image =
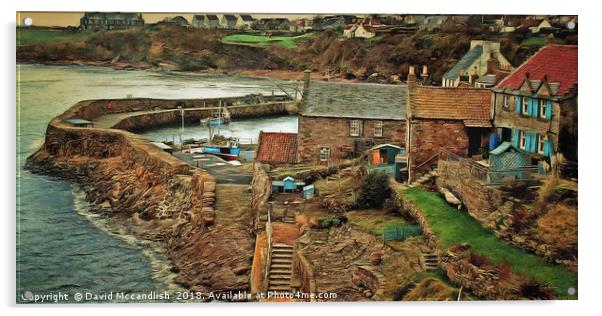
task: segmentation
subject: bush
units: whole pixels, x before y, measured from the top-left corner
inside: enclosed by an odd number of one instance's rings
[[[381,208],[386,200],[391,196],[391,190],[388,183],[389,179],[388,175],[382,172],[371,172],[365,177],[364,181],[360,195],[358,199],[358,206],[362,208]]]
[[[471,253],[469,258],[469,262],[475,266],[479,267],[483,267],[490,264],[490,260],[486,257],[482,255],[475,253]]]
[[[541,283],[533,279],[530,278],[525,280],[520,284],[519,289],[519,295],[522,297],[535,300],[549,300],[554,299],[550,285],[545,283]]]
[[[318,221],[320,229],[321,228],[339,227],[343,224],[347,222],[347,217],[340,215],[328,215],[328,216],[321,218]]]

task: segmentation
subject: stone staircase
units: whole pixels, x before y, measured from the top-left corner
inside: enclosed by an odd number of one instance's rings
[[[431,253],[423,253],[422,256],[422,262],[425,270],[427,271],[431,271],[438,270],[439,268],[439,258],[437,254]]]
[[[419,178],[414,181],[413,180],[411,184],[408,185],[411,187],[421,186],[432,178],[437,176],[437,169],[433,169],[423,175]]]
[[[291,287],[292,272],[293,246],[282,244],[274,244],[272,248],[271,261],[268,277],[268,291],[285,292],[292,292],[292,285]]]

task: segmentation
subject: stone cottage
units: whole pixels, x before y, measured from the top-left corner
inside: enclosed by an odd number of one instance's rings
[[[470,86],[485,87],[491,87],[495,85],[499,79],[508,74],[513,69],[511,64],[503,55],[500,50],[500,43],[482,40],[472,40],[469,51],[448,71],[443,75],[442,82],[442,87],[457,87],[464,82]]]
[[[577,112],[578,47],[571,45],[548,45],[541,49],[496,86],[492,90],[494,125],[501,141],[508,141],[528,155],[531,164],[541,164],[545,161],[547,169],[556,170],[557,166],[567,171],[576,177],[577,153]]]
[[[407,137],[409,182],[430,170],[437,162],[440,149],[446,149],[465,157],[483,153],[492,127],[491,120],[491,94],[489,90],[477,88],[456,88],[425,86],[418,86],[412,82],[413,73],[411,69],[408,85],[409,95],[409,105],[407,111],[408,130]]]
[[[309,76],[306,76],[305,90],[298,121],[298,148],[297,152],[300,162],[335,163],[343,159],[356,157],[377,144],[389,144],[401,147],[405,147],[405,110],[407,98],[407,87],[403,85],[357,84],[318,82],[309,83]]]
[[[199,15],[194,15],[191,22],[191,26],[195,28],[211,29],[218,28],[220,24],[217,15],[211,14],[203,14]]]
[[[237,27],[237,23],[238,19],[235,15],[229,14],[224,14],[220,22],[220,27],[226,29],[233,29]]]
[[[83,30],[90,30],[94,31],[101,30],[123,30],[135,27],[141,27],[145,24],[141,13],[106,12],[85,12],[83,16],[80,20],[80,28]]]

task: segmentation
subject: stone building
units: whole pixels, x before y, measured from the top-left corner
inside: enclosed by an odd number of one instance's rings
[[[489,90],[476,88],[457,88],[422,86],[418,86],[412,83],[413,72],[411,68],[408,86],[409,94],[409,104],[407,112],[408,130],[407,137],[409,182],[427,172],[437,164],[437,159],[440,149],[446,149],[464,157],[482,154],[492,127],[491,120],[491,94]]]
[[[238,19],[235,15],[229,14],[224,14],[220,22],[220,27],[226,29],[233,29],[237,27],[237,23]]]
[[[448,71],[443,75],[442,82],[442,87],[458,87],[462,83],[466,83],[470,86],[485,87],[493,87],[496,83],[513,69],[511,64],[503,55],[500,50],[500,43],[481,40],[472,40],[469,51]]]
[[[390,144],[401,147],[405,147],[405,110],[407,98],[407,89],[406,85],[356,84],[317,82],[309,83],[306,78],[306,86],[298,121],[298,147],[297,154],[300,162],[335,163],[343,159],[356,157],[375,145],[382,144]]]
[[[541,49],[496,86],[492,90],[494,125],[501,141],[508,141],[528,155],[531,164],[541,164],[545,161],[548,167],[556,170],[557,162],[560,168],[573,169],[576,178],[577,150],[577,108],[578,50],[577,46],[567,45],[548,45]]]
[[[94,31],[103,30],[123,30],[135,27],[141,27],[144,25],[144,21],[140,13],[105,12],[85,12],[83,17],[80,20],[80,28],[83,30],[90,30]]]

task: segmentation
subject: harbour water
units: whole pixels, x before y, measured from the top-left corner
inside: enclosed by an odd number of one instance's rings
[[[271,94],[277,84],[288,84],[282,81],[214,75],[147,71],[119,71],[103,68],[70,66],[17,65],[17,72],[17,234],[16,257],[17,279],[16,298],[18,302],[27,302],[28,291],[34,294],[89,292],[96,293],[115,291],[130,293],[139,293],[153,291],[161,292],[177,289],[165,257],[156,245],[134,238],[107,218],[91,212],[77,186],[65,180],[35,174],[23,169],[26,158],[42,146],[48,121],[80,100],[100,98],[148,97],[161,98],[200,98],[243,95],[253,93]],[[241,120],[224,129],[221,134],[256,139],[260,130],[296,132],[296,117],[285,116],[265,119]],[[144,132],[146,137],[157,140],[169,140],[180,132],[177,126]],[[192,125],[185,128],[184,138],[203,138],[206,131],[199,126]]]

